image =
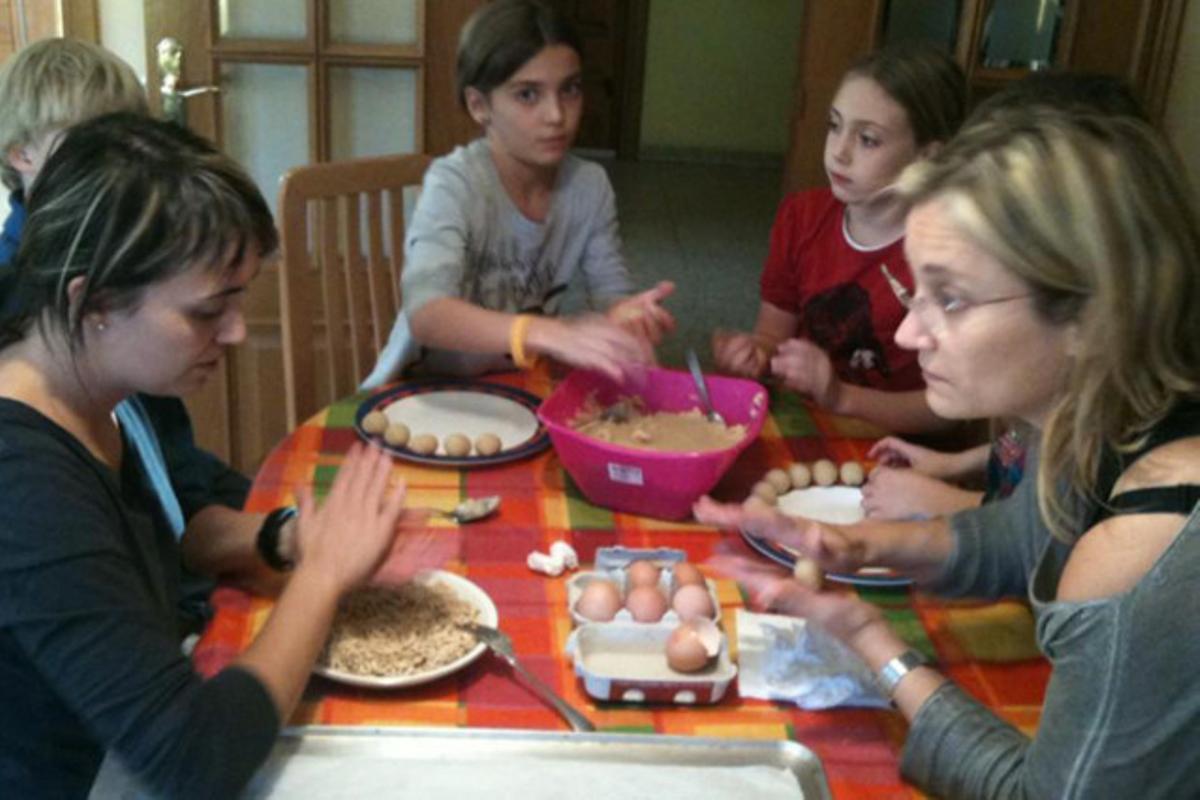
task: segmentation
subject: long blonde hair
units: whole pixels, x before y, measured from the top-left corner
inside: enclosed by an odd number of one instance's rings
[[[1095,495],[1104,450],[1127,452],[1144,443],[1146,434],[1182,400],[1200,398],[1200,232],[1195,198],[1184,176],[1186,171],[1158,133],[1136,119],[1014,110],[970,126],[932,159],[914,165],[901,176],[899,192],[912,206],[937,198],[947,201],[956,226],[972,243],[1002,263],[1030,287],[1036,313],[1051,323],[1074,325],[1070,372],[1044,429],[1038,479],[1040,512],[1052,533],[1070,542],[1080,531],[1082,504],[1106,500]]]

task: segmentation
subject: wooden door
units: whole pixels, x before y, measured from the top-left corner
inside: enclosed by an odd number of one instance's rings
[[[453,99],[455,41],[463,20],[484,0],[399,0],[367,3],[350,0],[144,0],[148,79],[152,105],[160,108],[162,77],[155,48],[164,37],[173,37],[184,47],[180,86],[186,91],[215,85],[220,92],[199,94],[186,101],[187,124],[245,165],[274,208],[280,176],[290,167],[317,161],[402,152],[443,152],[473,135],[472,124]],[[188,402],[200,443],[242,470],[252,471],[285,432],[277,267],[269,265],[251,287],[246,300],[247,340],[230,353],[221,373]]]

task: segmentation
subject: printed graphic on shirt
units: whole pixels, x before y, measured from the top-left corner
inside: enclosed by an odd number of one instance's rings
[[[510,311],[536,310],[550,314],[554,313],[562,292],[555,284],[556,266],[535,257],[529,260],[514,256],[501,258],[493,257],[466,270],[462,282],[461,295],[469,301],[485,308]]]
[[[891,373],[884,349],[874,333],[870,296],[864,288],[856,283],[844,283],[830,288],[814,296],[804,310],[804,324],[808,337],[827,353],[842,378],[854,380],[859,383],[870,383],[869,376],[887,378]]]

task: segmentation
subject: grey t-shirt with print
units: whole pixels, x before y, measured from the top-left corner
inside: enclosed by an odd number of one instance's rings
[[[455,297],[492,310],[556,315],[568,286],[578,275],[592,307],[602,308],[631,291],[629,275],[621,255],[614,196],[602,167],[569,154],[561,165],[551,207],[544,222],[532,222],[517,209],[500,182],[486,139],[479,139],[433,162],[425,177],[422,192],[406,232],[404,271],[401,278],[402,310],[372,372],[362,386],[372,389],[394,378],[409,367],[436,374],[469,375],[513,367],[508,355],[466,353],[422,347],[413,339],[407,319],[433,298]]]

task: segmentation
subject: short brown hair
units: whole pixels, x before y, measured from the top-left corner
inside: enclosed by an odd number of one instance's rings
[[[854,77],[865,77],[871,79],[905,110],[917,146],[922,147],[932,142],[947,142],[957,131],[966,115],[967,87],[964,72],[949,55],[928,44],[901,43],[887,46],[866,56],[851,66],[842,81]]]
[[[477,10],[468,20],[460,34],[457,57],[457,90],[460,103],[466,107],[466,88],[473,88],[486,95],[506,81],[528,61],[548,45],[566,45],[582,57],[582,47],[577,32],[557,10],[537,0],[495,0]]]

